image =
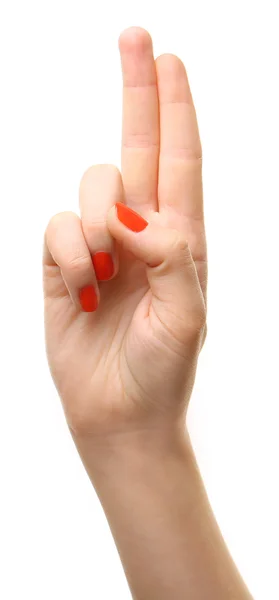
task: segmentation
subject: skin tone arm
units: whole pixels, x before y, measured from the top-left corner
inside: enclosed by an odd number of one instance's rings
[[[80,216],[67,212],[53,216],[46,229],[43,255],[46,345],[51,372],[63,405],[68,425],[80,456],[99,497],[111,528],[134,600],[252,600],[250,595],[227,549],[209,503],[197,465],[186,426],[187,409],[194,383],[199,354],[206,336],[206,301],[207,263],[203,208],[201,147],[195,111],[184,64],[175,55],[165,54],[154,60],[151,37],[144,29],[132,27],[123,32],[119,39],[123,79],[123,124],[121,174],[114,165],[95,165],[85,172],[80,183]]]
[[[190,442],[186,435],[177,431],[173,440],[165,434],[164,440],[153,431],[148,434],[140,432],[118,445],[116,440],[112,447],[89,449],[83,439],[80,446],[81,456],[91,456],[86,467],[101,501],[116,541],[133,597],[140,600],[170,600],[174,598],[181,600],[223,600],[228,599],[245,600],[251,597],[227,549],[211,509],[197,466]],[[99,456],[92,460],[91,455]]]

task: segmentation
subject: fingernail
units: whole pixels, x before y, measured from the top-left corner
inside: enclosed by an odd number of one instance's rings
[[[136,212],[122,203],[116,203],[117,216],[120,221],[127,227],[131,230],[135,232],[139,232],[145,229],[148,224],[148,222]]]
[[[114,266],[111,254],[101,251],[93,254],[92,260],[96,275],[97,279],[103,281],[110,279],[112,277],[114,270]]]
[[[81,290],[79,295],[80,301],[83,311],[88,312],[92,312],[96,310],[98,306],[98,300],[96,292],[93,286],[92,285],[88,285],[82,289]]]

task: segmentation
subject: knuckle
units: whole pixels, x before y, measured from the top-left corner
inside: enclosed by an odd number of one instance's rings
[[[113,164],[108,164],[105,163],[101,164],[96,164],[89,167],[83,174],[80,181],[80,190],[81,190],[88,185],[90,185],[100,178],[103,179],[111,178],[113,177],[118,179],[122,177],[121,176],[120,172],[117,166]]]
[[[51,217],[48,223],[46,231],[48,232],[57,230],[57,228],[59,228],[69,219],[77,219],[78,217],[74,212],[70,211],[64,211],[56,214]]]
[[[68,269],[72,271],[72,272],[81,271],[85,271],[90,270],[91,267],[92,269],[92,264],[91,257],[88,255],[80,254],[76,254],[71,257],[68,261]]]
[[[111,163],[109,163],[105,164],[99,165],[106,175],[110,175],[118,178],[121,178],[121,174],[119,168],[115,165]]]
[[[104,217],[96,215],[96,217],[92,216],[89,220],[88,218],[82,220],[82,229],[86,240],[90,247],[92,242],[96,236],[97,233],[99,239],[101,235],[101,240],[108,232],[107,223]]]
[[[106,230],[107,226],[106,224],[106,220],[105,216],[99,215],[91,215],[93,216],[89,218],[87,217],[82,219],[82,227],[84,232],[87,233],[92,233],[92,231],[97,229]]]
[[[178,147],[170,149],[166,149],[161,152],[162,156],[166,158],[170,157],[173,159],[177,159],[183,161],[187,164],[188,163],[192,163],[197,169],[202,170],[203,163],[202,150],[201,146],[198,142],[190,147]]]
[[[191,261],[191,256],[188,242],[186,238],[180,232],[176,231],[173,236],[171,247],[171,252],[175,255],[180,258],[182,257],[187,260],[186,261],[187,263]]]
[[[124,138],[123,136],[123,140],[122,144],[125,149],[131,149],[135,148],[143,150],[158,149],[159,147],[159,141],[155,136],[151,137],[149,132],[144,133],[140,132],[130,132],[128,135],[127,132]]]

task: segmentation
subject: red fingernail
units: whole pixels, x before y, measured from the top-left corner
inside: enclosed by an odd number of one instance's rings
[[[96,253],[95,253],[92,259],[97,279],[103,281],[110,279],[112,277],[114,270],[114,266],[111,254],[101,251]]]
[[[88,285],[82,289],[81,290],[79,295],[80,301],[83,311],[88,312],[92,312],[96,310],[98,306],[98,300],[96,292],[93,286],[92,285]]]
[[[148,224],[148,222],[136,212],[122,203],[116,203],[117,215],[120,221],[127,227],[131,230],[135,232],[139,232],[145,229]]]

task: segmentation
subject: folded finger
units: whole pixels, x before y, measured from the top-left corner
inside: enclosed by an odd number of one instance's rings
[[[119,266],[117,250],[113,239],[107,227],[106,216],[109,209],[117,202],[123,201],[123,186],[120,172],[114,165],[104,164],[99,164],[91,167],[85,172],[81,180],[79,192],[79,197],[82,228],[87,245],[89,249],[98,281],[104,281],[109,280],[117,274]]]
[[[56,215],[51,219],[48,225],[45,236],[46,249],[45,256],[48,256],[48,263],[53,260],[53,266],[57,265],[60,269],[62,277],[73,302],[78,309],[87,312],[92,312],[96,310],[98,306],[100,297],[96,278],[89,249],[86,243],[82,229],[80,218],[75,213],[65,212]]]

